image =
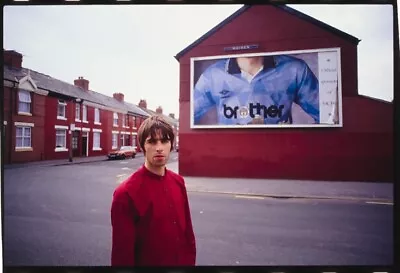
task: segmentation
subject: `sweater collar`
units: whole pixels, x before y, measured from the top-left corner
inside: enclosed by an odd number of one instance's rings
[[[142,170],[145,175],[151,178],[159,180],[164,180],[166,177],[168,173],[167,167],[166,169],[165,167],[165,172],[163,176],[161,176],[152,172],[146,168],[144,164],[142,166]]]

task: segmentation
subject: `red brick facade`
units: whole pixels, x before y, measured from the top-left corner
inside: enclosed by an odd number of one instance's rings
[[[321,26],[304,19],[304,16],[297,16],[280,8],[268,5],[250,7],[194,45],[179,56],[180,70],[180,146],[179,167],[181,175],[213,177],[242,177],[288,179],[331,180],[374,181],[393,181],[393,104],[358,96],[357,79],[357,44],[346,39]],[[195,57],[225,55],[224,47],[256,43],[260,46],[257,50],[239,51],[234,53],[269,52],[329,48],[340,48],[341,54],[343,109],[343,128],[338,128],[300,129],[302,128],[265,130],[261,129],[229,129],[195,130],[190,128],[190,58]]]
[[[63,93],[59,93],[54,90],[48,90],[36,85],[33,74],[37,76],[38,72],[31,71],[22,67],[22,55],[13,51],[4,51],[5,70],[6,70],[3,84],[4,88],[4,131],[3,136],[4,144],[4,164],[57,159],[69,159],[71,148],[73,152],[72,157],[91,156],[105,156],[108,152],[121,146],[136,146],[138,151],[141,152],[137,139],[137,131],[141,124],[149,115],[141,110],[135,110],[130,106],[118,107],[118,105],[125,105],[123,93],[115,93],[113,98],[106,98],[105,101],[115,99],[114,106],[110,106],[79,98],[79,94],[89,94],[93,95],[93,91],[89,91],[89,81],[81,77],[74,81],[74,85],[80,87],[77,97]],[[29,101],[29,113],[22,113],[18,111],[20,97]],[[95,111],[99,111],[100,122],[95,122]],[[114,126],[114,118],[117,114],[118,122]],[[97,94],[97,98],[104,99],[104,95]],[[84,108],[86,108],[86,120],[84,120]],[[141,115],[131,111],[141,111]],[[64,88],[69,89],[72,85]]]

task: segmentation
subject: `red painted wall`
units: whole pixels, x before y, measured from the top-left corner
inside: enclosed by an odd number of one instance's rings
[[[69,155],[69,151],[55,152],[56,144],[56,131],[55,126],[66,126],[69,128],[71,123],[75,123],[75,112],[74,103],[70,100],[64,100],[67,104],[66,111],[66,116],[67,120],[63,120],[57,119],[57,115],[58,103],[59,98],[48,96],[46,98],[46,108],[45,131],[46,144],[45,147],[45,160],[60,159],[68,159]],[[70,136],[67,128],[67,134],[66,147],[69,148],[70,146]]]
[[[4,115],[4,121],[8,122],[5,128],[5,135],[3,135],[4,144],[5,149],[4,154],[4,164],[26,162],[42,160],[44,156],[43,152],[44,144],[44,136],[43,132],[44,126],[45,102],[45,97],[31,92],[31,98],[32,102],[31,106],[32,116],[28,116],[18,115],[18,102],[17,98],[18,94],[18,89],[8,87],[4,87],[4,107],[3,111]],[[34,127],[31,128],[31,144],[33,151],[15,151],[16,139],[16,131],[15,122],[34,123]]]
[[[350,43],[335,35],[272,6],[253,6],[234,20],[184,55],[180,60],[180,143],[179,169],[181,175],[190,176],[221,177],[240,177],[347,181],[393,181],[393,108],[392,104],[357,96],[357,46]],[[250,129],[232,130],[202,129],[190,130],[190,57],[224,55],[223,47],[241,44],[260,44],[258,51],[266,52],[341,47],[343,111],[343,128]]]

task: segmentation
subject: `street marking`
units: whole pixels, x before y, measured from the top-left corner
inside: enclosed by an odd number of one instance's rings
[[[133,170],[131,168],[125,167],[123,168],[121,169],[123,170]]]
[[[117,180],[116,181],[117,184],[121,184],[129,175],[130,174],[120,174],[116,176]]]
[[[393,205],[393,203],[387,199],[377,199],[352,197],[334,196],[321,196],[291,195],[260,193],[258,194],[254,193],[245,193],[225,191],[219,191],[207,190],[197,189],[196,186],[187,185],[186,188],[188,193],[196,193],[215,194],[230,195],[234,195],[241,196],[238,198],[246,198],[242,196],[260,197],[259,199],[271,198],[282,199],[301,199],[308,200],[312,199],[317,200],[327,200],[338,201],[340,200],[347,201],[364,202],[374,204],[380,204]],[[376,201],[370,201],[372,200],[378,200]]]
[[[126,161],[121,161],[120,164],[128,164],[130,162]]]
[[[239,198],[252,199],[261,199],[261,200],[265,199],[264,197],[256,196],[251,196],[239,195],[235,195],[235,198]]]
[[[395,205],[391,202],[377,202],[369,201],[368,203],[368,201],[365,203],[369,204],[373,204],[388,205]],[[378,273],[385,273],[383,272],[375,272]]]

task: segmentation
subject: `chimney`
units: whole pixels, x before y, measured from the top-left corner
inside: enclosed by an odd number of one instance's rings
[[[170,117],[174,119],[175,119],[175,117],[174,113],[170,113],[169,116]]]
[[[3,49],[4,64],[12,68],[21,69],[22,67],[22,62],[23,58],[22,54],[19,53],[13,50],[5,50]]]
[[[163,112],[163,110],[161,106],[160,106],[156,109],[156,113],[158,114],[162,114]]]
[[[147,109],[147,104],[146,100],[142,100],[142,98],[139,103],[139,107],[146,109]]]
[[[124,94],[120,93],[115,93],[114,92],[113,97],[120,102],[124,102]]]
[[[89,81],[85,79],[82,77],[78,77],[78,79],[74,80],[74,85],[80,87],[86,91],[90,90],[89,89]]]

